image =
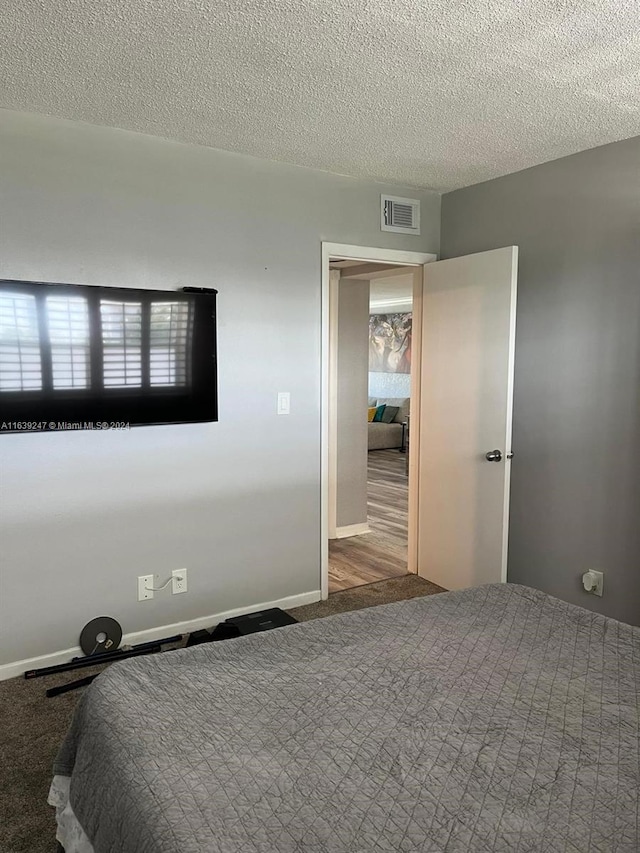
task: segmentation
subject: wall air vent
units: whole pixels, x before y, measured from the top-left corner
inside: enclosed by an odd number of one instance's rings
[[[391,196],[381,195],[381,230],[400,233],[420,235],[420,201],[415,199],[402,198]]]

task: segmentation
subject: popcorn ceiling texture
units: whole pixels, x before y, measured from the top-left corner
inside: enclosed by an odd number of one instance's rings
[[[298,0],[4,0],[0,17],[0,105],[150,134],[354,176],[442,190],[468,185],[592,147],[640,134],[640,0]]]

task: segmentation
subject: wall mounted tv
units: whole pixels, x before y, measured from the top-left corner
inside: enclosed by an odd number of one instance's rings
[[[171,291],[0,280],[0,433],[123,428],[132,426],[216,421],[218,416],[217,395],[216,291],[193,288]]]

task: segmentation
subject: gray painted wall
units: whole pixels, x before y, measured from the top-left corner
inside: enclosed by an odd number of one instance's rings
[[[380,232],[379,193],[408,194],[393,188],[125,132],[0,110],[0,277],[170,289],[187,285],[219,288],[220,422],[215,424],[134,428],[131,432],[0,435],[0,664],[75,646],[82,626],[95,615],[113,614],[128,633],[320,589],[320,418],[321,240],[432,252],[439,249],[439,195],[421,192],[423,233],[420,238]],[[189,569],[189,593],[178,596],[158,592],[153,601],[137,603],[136,577],[156,572],[162,582],[179,566]],[[276,392],[291,391],[291,416],[276,416]]]
[[[337,458],[336,513],[337,527],[367,523],[367,463],[368,441],[366,416],[368,399],[368,356],[369,280],[341,280],[338,286],[337,387]]]
[[[442,209],[442,257],[446,258],[513,244],[520,246],[514,413],[514,447],[508,580],[536,587],[561,598],[628,622],[640,624],[640,138],[636,138],[579,154],[443,196]],[[603,598],[588,595],[581,589],[580,574],[591,567],[605,571]]]

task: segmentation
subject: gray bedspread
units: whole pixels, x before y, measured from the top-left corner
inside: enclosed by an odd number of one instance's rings
[[[518,585],[493,585],[348,613],[243,638],[114,664],[84,694],[54,771],[71,777],[71,805],[97,853],[368,853],[375,851],[449,853],[515,852],[638,853],[640,631]]]

